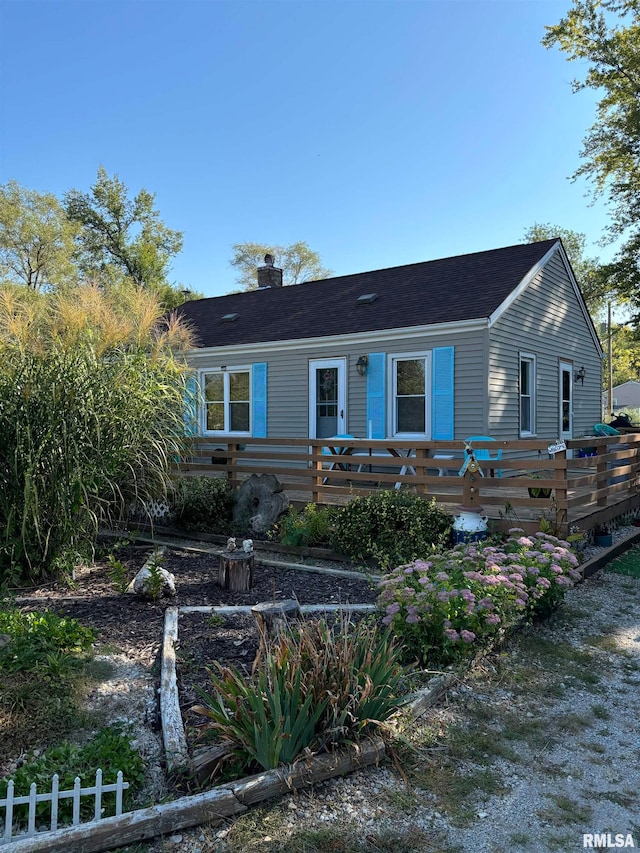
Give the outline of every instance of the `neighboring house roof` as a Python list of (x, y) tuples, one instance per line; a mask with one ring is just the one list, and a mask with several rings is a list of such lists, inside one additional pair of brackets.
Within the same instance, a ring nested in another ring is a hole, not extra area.
[[(490, 318), (524, 281), (534, 272), (555, 246), (561, 247), (560, 241), (553, 239), (529, 244), (519, 244), (504, 248), (275, 288), (269, 288), (186, 302), (177, 310), (193, 327), (198, 347), (216, 347), (347, 334)], [(373, 301), (357, 302), (358, 296), (377, 294)]]

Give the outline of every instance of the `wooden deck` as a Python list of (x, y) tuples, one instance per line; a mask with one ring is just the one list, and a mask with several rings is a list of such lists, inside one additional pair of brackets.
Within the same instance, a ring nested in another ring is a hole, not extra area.
[[(243, 445), (197, 438), (180, 468), (185, 475), (203, 474), (225, 477), (235, 486), (252, 474), (274, 474), (293, 503), (343, 504), (357, 495), (369, 494), (380, 489), (409, 489), (427, 498), (434, 498), (443, 509), (455, 515), (461, 507), (481, 509), (501, 531), (518, 525), (531, 533), (538, 529), (542, 517), (558, 535), (566, 536), (571, 529), (587, 530), (640, 507), (640, 432), (626, 435), (577, 439), (565, 442), (568, 449), (549, 455), (547, 441), (524, 440), (485, 444), (493, 456), (501, 449), (501, 460), (479, 460), (480, 471), (458, 476), (464, 459), (464, 442), (369, 441), (341, 439), (339, 448), (326, 448), (327, 440), (280, 438), (243, 440)], [(551, 497), (530, 497), (530, 488), (550, 487)]]

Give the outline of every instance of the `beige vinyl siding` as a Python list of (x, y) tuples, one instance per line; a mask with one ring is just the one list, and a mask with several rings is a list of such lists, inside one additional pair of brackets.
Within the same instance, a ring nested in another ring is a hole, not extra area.
[(573, 383), (573, 437), (591, 433), (593, 426), (600, 418), (601, 363), (590, 329), (560, 256), (557, 252), (539, 273), (524, 292), (508, 308), (490, 330), (489, 387), (489, 434), (498, 439), (517, 438), (519, 427), (519, 353), (536, 356), (536, 437), (557, 438), (559, 433), (559, 360), (573, 363), (575, 370), (585, 366), (586, 377), (584, 385)]

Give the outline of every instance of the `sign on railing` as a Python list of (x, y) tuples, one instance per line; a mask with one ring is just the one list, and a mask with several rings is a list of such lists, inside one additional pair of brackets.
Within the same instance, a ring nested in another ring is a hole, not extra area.
[[(52, 777), (51, 792), (38, 793), (36, 783), (31, 783), (29, 795), (14, 796), (14, 780), (9, 780), (6, 797), (0, 800), (0, 815), (4, 809), (4, 829), (0, 838), (0, 846), (18, 838), (33, 837), (39, 832), (56, 830), (58, 826), (59, 802), (64, 799), (72, 799), (72, 827), (80, 824), (81, 797), (94, 797), (94, 820), (99, 820), (102, 816), (102, 795), (115, 792), (115, 816), (122, 815), (123, 791), (129, 788), (129, 783), (124, 781), (122, 772), (118, 771), (115, 783), (102, 784), (102, 770), (98, 768), (96, 772), (95, 785), (88, 787), (81, 787), (81, 779), (76, 776), (73, 789), (59, 791), (59, 778), (57, 774)], [(49, 826), (36, 828), (36, 813), (37, 805), (43, 802), (51, 802)], [(14, 835), (14, 806), (28, 805), (26, 831), (18, 829)], [(2, 827), (2, 820), (0, 816), (0, 828)]]

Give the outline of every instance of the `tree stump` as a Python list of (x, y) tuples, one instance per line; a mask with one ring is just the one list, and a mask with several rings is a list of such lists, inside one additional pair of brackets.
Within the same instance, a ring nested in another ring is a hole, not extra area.
[(222, 588), (232, 591), (249, 591), (253, 585), (253, 576), (255, 560), (254, 552), (232, 551), (234, 552), (224, 552), (219, 556), (218, 583)]
[(296, 620), (301, 616), (298, 601), (290, 598), (289, 600), (282, 600), (263, 602), (252, 607), (251, 611), (256, 621), (260, 637), (265, 639), (276, 636), (283, 631), (288, 621)]

